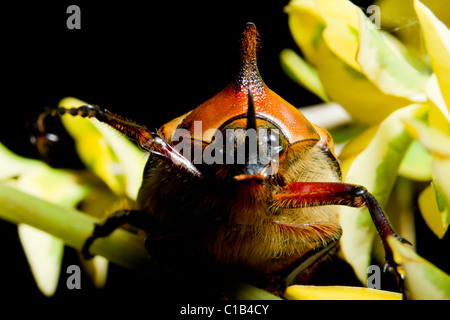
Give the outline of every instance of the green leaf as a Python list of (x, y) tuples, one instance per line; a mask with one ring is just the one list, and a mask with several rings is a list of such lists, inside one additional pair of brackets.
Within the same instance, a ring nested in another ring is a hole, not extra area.
[(320, 62), (316, 66), (319, 77), (327, 95), (331, 101), (338, 103), (347, 110), (354, 120), (366, 124), (374, 124), (381, 121), (395, 110), (411, 104), (411, 101), (403, 97), (399, 97), (387, 94), (383, 92), (366, 78), (364, 74), (352, 68), (333, 54), (323, 42), (319, 42), (316, 56)]
[(318, 16), (315, 0), (293, 0), (285, 8), (285, 12), (288, 13), (288, 25), (294, 40), (301, 49), (307, 61), (308, 61), (313, 65), (315, 65), (321, 61), (316, 56), (317, 44), (322, 41), (322, 33), (325, 26), (323, 20)]
[(335, 144), (346, 143), (353, 139), (366, 130), (368, 126), (364, 124), (356, 122), (352, 122), (350, 123), (341, 125), (333, 128), (327, 129), (332, 136)]
[(26, 172), (34, 170), (38, 170), (46, 165), (42, 162), (21, 157), (15, 154), (8, 149), (2, 144), (0, 142), (0, 180), (4, 180), (13, 178), (18, 177)]
[(424, 90), (430, 75), (420, 72), (409, 63), (404, 57), (401, 50), (396, 46), (401, 46), (401, 43), (390, 41), (390, 38), (377, 29), (373, 23), (368, 20), (364, 13), (359, 12), (360, 20), (360, 35), (359, 48), (357, 56), (357, 60), (364, 74), (378, 87), (385, 93), (401, 97), (405, 97), (412, 101), (422, 102), (426, 100)]
[(383, 30), (386, 30), (389, 34), (393, 34), (407, 48), (409, 55), (414, 57), (414, 59), (420, 63), (424, 69), (432, 70), (429, 64), (429, 59), (424, 46), (419, 23), (414, 9), (413, 0), (398, 0), (394, 1), (390, 0), (376, 0), (373, 4), (379, 7), (379, 12), (381, 16), (379, 21)]
[[(432, 74), (428, 83), (425, 89), (427, 95), (429, 99), (429, 103), (433, 105), (431, 109), (437, 108), (442, 115), (446, 120), (440, 120), (441, 123), (445, 123), (448, 128), (447, 123), (450, 123), (450, 113), (448, 109), (445, 101), (442, 94), (436, 75)], [(432, 124), (436, 127), (436, 122)], [(438, 126), (439, 128), (442, 126)], [(445, 131), (445, 127), (443, 130)]]
[[(426, 115), (427, 105), (415, 104), (395, 111), (380, 124), (369, 129), (351, 142), (345, 147), (340, 156), (344, 181), (365, 186), (377, 199), (382, 207), (386, 205), (397, 176), (400, 165), (408, 149), (412, 139), (407, 132), (403, 123), (403, 119), (412, 118), (422, 119)], [(343, 235), (341, 239), (341, 246), (343, 255), (353, 268), (359, 279), (365, 284), (367, 276), (366, 270), (371, 258), (372, 243), (376, 233), (375, 227), (367, 210), (358, 210), (353, 208), (341, 207), (340, 212), (340, 223), (343, 228)]]
[(450, 137), (443, 132), (436, 128), (427, 125), (417, 120), (413, 119), (406, 119), (405, 124), (408, 131), (415, 139), (419, 140), (426, 149), (434, 155), (446, 158), (450, 158)]
[(344, 107), (354, 120), (366, 124), (375, 124), (382, 120), (392, 112), (397, 109), (411, 104), (411, 100), (385, 93), (367, 79), (365, 75), (360, 72), (361, 68), (356, 60), (359, 35), (359, 9), (348, 1), (344, 0), (324, 0), (317, 2), (310, 0), (294, 0), (286, 7), (286, 11), (289, 15), (289, 28), (294, 39), (302, 51), (303, 55), (307, 61), (316, 68), (321, 83), (329, 100), (337, 103)]
[[(410, 53), (414, 54), (418, 59), (429, 64), (429, 59), (423, 41), (423, 37), (420, 24), (414, 7), (414, 0), (398, 0), (394, 1), (390, 0), (378, 0), (373, 3), (380, 8), (381, 18), (381, 25), (383, 29), (396, 35), (408, 48)], [(450, 4), (448, 1), (434, 0), (423, 0), (422, 3), (430, 9), (436, 16), (440, 20), (448, 26), (450, 25)]]
[[(448, 141), (447, 141), (450, 136), (450, 123), (441, 109), (431, 103), (428, 118), (429, 127), (433, 130), (438, 133), (437, 139), (444, 137), (443, 140), (440, 140), (441, 145), (435, 145), (433, 149), (437, 151), (432, 153), (432, 164), (433, 182), (435, 188), (441, 196), (443, 202), (446, 204), (447, 208), (450, 208), (450, 158), (445, 154), (449, 147)], [(435, 143), (435, 141), (431, 141), (430, 143)]]
[(433, 13), (433, 12), (419, 1), (415, 0), (414, 3), (414, 7), (418, 16), (425, 41), (426, 46), (431, 62), (432, 67), (437, 77), (445, 101), (448, 107), (450, 104), (450, 31), (445, 24), (440, 21)]
[(18, 228), (19, 237), (34, 278), (39, 289), (44, 295), (49, 297), (53, 295), (56, 291), (59, 279), (64, 248), (64, 243), (59, 239), (37, 229), (21, 223)]
[(398, 265), (399, 263), (404, 270), (407, 299), (428, 300), (450, 300), (450, 276), (429, 262), (418, 255), (407, 245), (401, 243), (392, 237), (388, 237), (388, 241), (394, 253), (394, 259)]
[[(92, 232), (95, 225), (100, 220), (73, 209), (63, 207), (29, 195), (0, 182), (0, 218), (15, 224), (26, 224), (50, 234), (55, 237), (60, 239), (67, 245), (79, 251), (87, 238)], [(105, 257), (109, 261), (137, 272), (154, 276), (161, 276), (161, 267), (153, 263), (144, 247), (144, 239), (140, 236), (122, 229), (117, 229), (109, 237), (97, 239), (92, 245), (90, 250), (93, 254)], [(243, 282), (238, 281), (227, 283), (227, 289), (231, 299), (260, 300), (280, 300), (280, 298), (266, 291)]]
[[(0, 144), (0, 167), (10, 169), (11, 171), (0, 169), (0, 176), (11, 185), (20, 190), (27, 193), (67, 207), (73, 207), (84, 197), (91, 188), (84, 184), (73, 174), (67, 171), (50, 168), (49, 166), (42, 162), (35, 160), (27, 159), (16, 155)], [(58, 283), (64, 246), (62, 241), (46, 233), (21, 223), (18, 227), (19, 237), (34, 278), (38, 287), (45, 296), (52, 296), (56, 290)], [(8, 178), (16, 178), (8, 181)]]
[(325, 21), (326, 27), (323, 32), (323, 39), (329, 49), (338, 57), (349, 66), (357, 71), (361, 71), (360, 66), (355, 59), (358, 47), (359, 33), (359, 13), (360, 9), (349, 1), (345, 0), (316, 0), (317, 10), (321, 18)]
[(289, 49), (286, 49), (281, 52), (280, 57), (281, 65), (284, 71), (290, 78), (316, 95), (325, 101), (329, 100), (327, 97), (323, 87), (318, 76), (317, 72), (314, 67), (304, 60), (298, 55), (293, 51)]
[(442, 239), (447, 231), (450, 221), (450, 213), (448, 209), (443, 202), (437, 191), (432, 184), (421, 193), (418, 199), (418, 202), (421, 213), (426, 223), (436, 236)]
[[(0, 181), (0, 218), (15, 224), (26, 224), (50, 234), (62, 240), (67, 245), (72, 247), (77, 250), (80, 250), (88, 237), (92, 232), (95, 225), (101, 221), (74, 209), (64, 207), (35, 197), (22, 192), (11, 187)], [(143, 245), (143, 239), (137, 235), (121, 229), (117, 229), (110, 236), (96, 240), (91, 247), (91, 253), (103, 256), (110, 261), (119, 265), (141, 272), (151, 272), (155, 270), (155, 266), (148, 258), (148, 254)]]
[(432, 161), (432, 157), (430, 152), (426, 150), (420, 142), (415, 139), (410, 146), (403, 160), (399, 169), (399, 175), (412, 180), (421, 181), (430, 181), (432, 178), (432, 171), (431, 167)]
[(109, 261), (101, 256), (96, 256), (91, 259), (87, 260), (83, 258), (80, 253), (80, 261), (82, 262), (83, 268), (86, 272), (89, 277), (96, 288), (102, 288), (105, 286), (107, 278), (109, 265)]
[(432, 165), (433, 175), (433, 180), (435, 187), (439, 192), (444, 202), (449, 209), (450, 207), (450, 158), (443, 158), (437, 155), (433, 155)]
[[(87, 167), (95, 173), (118, 195), (127, 195), (130, 199), (135, 199), (142, 181), (143, 170), (148, 155), (142, 151), (131, 142), (127, 138), (108, 126), (94, 119), (86, 119), (78, 116), (64, 115), (62, 119), (64, 125), (76, 142), (77, 151), (80, 157)], [(78, 107), (87, 104), (84, 102), (74, 98), (65, 98), (60, 102), (60, 106), (67, 108)]]

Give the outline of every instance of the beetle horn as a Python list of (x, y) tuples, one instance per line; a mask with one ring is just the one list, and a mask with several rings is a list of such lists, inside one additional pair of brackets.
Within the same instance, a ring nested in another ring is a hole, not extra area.
[(248, 86), (248, 101), (247, 118), (247, 122), (245, 142), (245, 166), (245, 170), (249, 177), (256, 175), (261, 179), (259, 172), (261, 171), (260, 165), (260, 161), (258, 149), (258, 142), (256, 122), (256, 114), (253, 97), (252, 90), (250, 86)]
[(246, 86), (250, 87), (251, 86), (260, 87), (264, 84), (260, 76), (257, 66), (257, 51), (259, 47), (259, 34), (254, 23), (248, 22), (245, 30), (243, 33), (242, 43), (241, 64), (239, 74), (237, 80), (237, 84), (238, 88), (242, 88)]
[(248, 88), (248, 101), (247, 120), (247, 130), (252, 129), (256, 130), (256, 114), (255, 107), (254, 103), (252, 90), (250, 86)]
[(254, 90), (258, 91), (262, 88), (263, 82), (261, 78), (257, 67), (256, 56), (259, 35), (255, 25), (249, 21), (246, 29), (243, 34), (242, 45), (241, 67), (237, 83), (237, 88), (242, 91), (247, 90), (247, 119), (245, 145), (245, 149), (246, 153), (244, 174), (234, 178), (239, 179), (258, 179), (263, 180), (264, 178), (260, 173), (262, 168), (260, 162), (258, 148), (258, 142), (256, 120), (256, 114), (253, 91)]

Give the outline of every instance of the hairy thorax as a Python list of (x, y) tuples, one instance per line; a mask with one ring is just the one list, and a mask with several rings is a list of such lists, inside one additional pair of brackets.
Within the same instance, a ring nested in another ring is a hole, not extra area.
[[(250, 181), (240, 182), (229, 179), (218, 178), (214, 175), (198, 178), (171, 168), (167, 163), (154, 156), (146, 165), (144, 181), (138, 196), (137, 209), (152, 215), (168, 232), (194, 234), (192, 237), (186, 237), (182, 242), (175, 244), (176, 248), (167, 248), (168, 252), (176, 253), (186, 257), (198, 257), (202, 261), (207, 260), (215, 265), (240, 267), (263, 273), (276, 273), (300, 258), (310, 250), (326, 246), (329, 242), (340, 238), (341, 230), (338, 224), (336, 207), (326, 206), (290, 209), (281, 208), (271, 204), (272, 196), (280, 191), (280, 187), (267, 180), (262, 182)], [(308, 151), (286, 153), (285, 166), (279, 169), (288, 183), (296, 181), (307, 181), (340, 182), (337, 164), (333, 161), (319, 148), (314, 147)]]

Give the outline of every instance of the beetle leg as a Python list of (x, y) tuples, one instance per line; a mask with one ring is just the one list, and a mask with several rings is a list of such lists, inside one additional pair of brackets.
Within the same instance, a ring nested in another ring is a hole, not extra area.
[(187, 159), (171, 146), (168, 142), (163, 139), (155, 132), (151, 132), (144, 126), (115, 114), (106, 109), (99, 108), (98, 106), (88, 105), (75, 108), (68, 109), (61, 107), (50, 109), (40, 115), (37, 121), (37, 127), (40, 133), (45, 134), (44, 119), (48, 116), (54, 116), (68, 114), (90, 118), (95, 118), (101, 122), (105, 123), (134, 140), (144, 150), (160, 156), (164, 159), (170, 162), (176, 166), (184, 169), (196, 176), (201, 176), (199, 170)]
[(137, 228), (142, 229), (147, 232), (151, 232), (155, 230), (158, 223), (149, 215), (137, 210), (120, 210), (111, 214), (103, 223), (99, 224), (95, 224), (94, 230), (92, 234), (87, 238), (82, 248), (81, 252), (84, 258), (88, 259), (94, 257), (90, 254), (89, 250), (94, 241), (98, 238), (105, 237), (109, 236), (114, 230), (120, 227), (125, 224), (128, 224), (132, 226)]
[[(94, 256), (89, 252), (91, 246), (96, 239), (109, 236), (116, 229), (126, 224), (144, 231), (148, 233), (145, 243), (145, 247), (151, 258), (156, 262), (161, 263), (164, 259), (164, 265), (170, 263), (174, 264), (177, 259), (168, 262), (167, 257), (178, 256), (172, 253), (178, 248), (182, 247), (183, 243), (196, 239), (194, 230), (182, 231), (178, 231), (168, 230), (164, 227), (150, 215), (138, 210), (118, 210), (111, 214), (103, 223), (95, 224), (94, 231), (86, 240), (82, 248), (81, 253), (85, 259), (89, 259)], [(171, 250), (172, 254), (167, 256), (167, 250)]]
[(403, 281), (403, 275), (398, 272), (397, 265), (393, 258), (393, 253), (387, 241), (388, 236), (393, 236), (401, 242), (411, 244), (402, 237), (396, 234), (390, 225), (387, 217), (375, 197), (371, 194), (363, 186), (342, 183), (322, 182), (294, 182), (287, 185), (284, 189), (284, 193), (274, 195), (272, 201), (272, 205), (287, 208), (297, 208), (327, 205), (342, 205), (359, 208), (362, 207), (367, 207), (378, 232), (380, 236), (385, 250), (386, 258), (385, 270), (389, 267), (393, 268), (397, 275), (400, 282)]

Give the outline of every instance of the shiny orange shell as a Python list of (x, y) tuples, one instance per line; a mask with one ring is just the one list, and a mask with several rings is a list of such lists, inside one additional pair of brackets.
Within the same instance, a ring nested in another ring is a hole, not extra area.
[[(234, 119), (246, 117), (248, 105), (248, 87), (251, 87), (257, 118), (266, 120), (277, 126), (287, 139), (290, 145), (305, 141), (320, 141), (320, 135), (302, 113), (266, 86), (260, 76), (256, 63), (256, 51), (258, 34), (254, 25), (250, 23), (244, 33), (243, 44), (243, 52), (240, 71), (236, 80), (220, 92), (199, 106), (191, 112), (170, 122), (161, 128), (161, 134), (170, 141), (175, 129), (182, 129), (188, 130), (192, 138), (207, 143), (211, 143), (213, 136), (212, 130), (205, 132), (209, 129), (219, 129)], [(194, 124), (197, 120), (201, 122), (201, 130), (194, 130)]]

